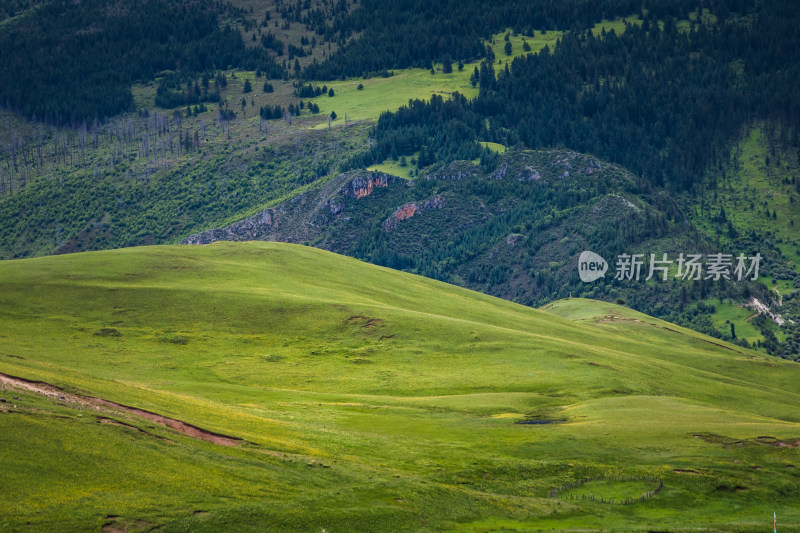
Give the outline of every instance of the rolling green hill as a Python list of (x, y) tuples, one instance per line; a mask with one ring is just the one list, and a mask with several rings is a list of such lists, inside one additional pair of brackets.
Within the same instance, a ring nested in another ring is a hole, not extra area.
[[(207, 246), (149, 247), (0, 262), (0, 371), (4, 376), (0, 398), (0, 492), (0, 530), (70, 530), (81, 529), (191, 531), (474, 531), (558, 529), (666, 530), (707, 528), (762, 532), (776, 511), (784, 530), (800, 527), (796, 498), (800, 485), (799, 365), (764, 356), (612, 304), (581, 299), (561, 300), (539, 310), (307, 247), (270, 243), (217, 243)], [(227, 447), (186, 435), (155, 422), (155, 414), (240, 440)]]
[[(261, 240), (303, 243), (451, 283), (534, 307), (571, 295), (611, 301), (622, 299), (631, 307), (702, 332), (751, 346), (763, 341), (770, 333), (757, 330), (745, 319), (756, 313), (743, 305), (752, 298), (770, 303), (772, 294), (763, 283), (783, 276), (784, 264), (778, 253), (752, 238), (718, 244), (712, 235), (698, 230), (672, 197), (649, 189), (629, 171), (588, 155), (562, 150), (511, 150), (498, 157), (494, 171), (466, 160), (435, 168), (411, 181), (387, 173), (358, 170), (334, 176), (323, 184), (233, 224), (190, 236), (182, 242), (206, 244), (218, 240), (240, 241)], [(646, 281), (650, 254), (667, 254), (674, 259), (680, 253), (711, 253), (719, 250), (730, 253), (764, 254), (760, 282)], [(576, 267), (580, 253), (589, 249), (610, 260), (614, 272), (614, 258), (624, 253), (641, 253), (646, 258), (641, 281), (617, 280), (610, 274), (592, 283), (581, 283)], [(797, 313), (788, 305), (779, 311), (792, 320)], [(787, 343), (785, 357), (794, 358), (797, 351)], [(737, 338), (731, 336), (730, 318), (734, 318)], [(382, 167), (396, 174), (405, 167)], [(784, 290), (786, 302), (791, 302), (792, 293)], [(724, 308), (736, 315), (722, 317)]]
[[(132, 63), (115, 85), (136, 110), (105, 120), (90, 114), (62, 126), (22, 118), (20, 103), (7, 97), (12, 87), (38, 107), (68, 102), (17, 87), (46, 68), (28, 68), (0, 93), (0, 249), (0, 258), (12, 258), (140, 245), (174, 243), (210, 228), (247, 223), (247, 217), (285, 205), (305, 191), (315, 195), (343, 177), (338, 171), (372, 169), (408, 178), (446, 173), (452, 163), (469, 159), (482, 169), (468, 184), (418, 182), (373, 209), (380, 219), (354, 215), (328, 234), (313, 225), (279, 231), (275, 239), (302, 242), (534, 305), (572, 294), (613, 301), (619, 298), (638, 310), (786, 358), (800, 358), (797, 293), (797, 158), (796, 97), (791, 91), (797, 46), (792, 3), (720, 2), (705, 9), (667, 2), (501, 1), (484, 15), (481, 2), (434, 5), (409, 0), (398, 4), (309, 1), (304, 3), (240, 0), (224, 5), (195, 0), (189, 9), (172, 0), (152, 0), (143, 14), (127, 9), (128, 0), (112, 4), (15, 1), (7, 6), (8, 40), (25, 33), (10, 71), (52, 60), (70, 66), (60, 85), (44, 84), (47, 91), (63, 92), (77, 72), (111, 68), (146, 31), (106, 47), (111, 59), (67, 62), (24, 43), (51, 38), (63, 49), (101, 47), (114, 27), (135, 24), (157, 34), (171, 16), (177, 40), (156, 43)], [(620, 252), (743, 251), (765, 255), (764, 286), (724, 288), (698, 283), (685, 287), (588, 287), (578, 284), (572, 266), (579, 250), (590, 247), (610, 256)], [(508, 149), (511, 154), (533, 147), (558, 154), (565, 147), (622, 165), (631, 185), (606, 184), (579, 173), (541, 185), (486, 182), (507, 164), (498, 154)], [(442, 198), (447, 204), (386, 229), (380, 227), (398, 208)], [(752, 296), (787, 319), (782, 327), (753, 315)], [(115, 93), (84, 84), (98, 106)], [(312, 223), (319, 207), (309, 205), (296, 219)], [(769, 139), (757, 147), (747, 131), (764, 132)], [(58, 17), (67, 17), (66, 31), (56, 32)], [(309, 83), (321, 90), (302, 93)]]

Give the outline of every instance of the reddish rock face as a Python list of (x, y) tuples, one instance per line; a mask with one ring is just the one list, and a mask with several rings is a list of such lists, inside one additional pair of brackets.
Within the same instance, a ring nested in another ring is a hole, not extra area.
[(357, 200), (371, 194), (376, 187), (386, 187), (388, 184), (388, 180), (386, 175), (382, 174), (375, 176), (371, 176), (368, 178), (359, 178), (355, 179), (351, 182), (352, 194)]
[(440, 194), (420, 204), (412, 202), (404, 204), (396, 209), (396, 211), (384, 222), (383, 227), (385, 231), (390, 231), (396, 228), (398, 223), (429, 210), (436, 209), (440, 209), (444, 206), (445, 200)]
[(402, 206), (394, 213), (393, 218), (398, 222), (412, 217), (416, 213), (418, 208), (416, 203), (409, 203)]
[[(220, 240), (231, 241), (261, 240), (295, 242), (309, 241), (325, 232), (324, 228), (333, 220), (343, 216), (347, 219), (346, 211), (348, 203), (369, 196), (379, 187), (389, 188), (401, 178), (379, 173), (363, 171), (352, 171), (335, 176), (330, 182), (300, 194), (282, 203), (222, 228), (215, 228), (189, 236), (182, 241), (185, 244), (206, 244)], [(425, 209), (424, 204), (420, 204), (420, 209)]]
[(397, 227), (398, 222), (411, 218), (418, 212), (418, 205), (412, 202), (403, 205), (397, 208), (395, 212), (384, 222), (383, 227), (385, 231), (391, 231)]

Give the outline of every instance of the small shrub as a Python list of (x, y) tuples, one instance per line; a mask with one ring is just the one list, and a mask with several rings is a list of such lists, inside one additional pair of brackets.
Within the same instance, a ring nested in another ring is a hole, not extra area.
[(94, 333), (94, 335), (104, 337), (122, 337), (121, 333), (115, 328), (109, 327), (105, 327)]

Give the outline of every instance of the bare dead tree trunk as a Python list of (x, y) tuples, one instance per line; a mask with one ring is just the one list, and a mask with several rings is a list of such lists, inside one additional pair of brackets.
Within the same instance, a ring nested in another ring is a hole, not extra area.
[(168, 136), (168, 140), (169, 146), (170, 155), (174, 155), (173, 146), (173, 134), (171, 129), (172, 128), (168, 126), (167, 132)]
[(18, 170), (17, 160), (16, 147), (16, 132), (13, 133), (11, 143), (9, 146), (9, 151), (11, 159), (12, 166), (14, 171), (17, 172)]
[(99, 133), (98, 131), (99, 127), (97, 119), (95, 118), (92, 125), (93, 143), (93, 147), (96, 151), (97, 150), (99, 146)]
[(42, 127), (40, 124), (38, 129), (37, 150), (37, 155), (39, 163), (39, 168), (43, 167), (43, 157), (42, 153), (43, 141), (43, 134)]
[(9, 195), (13, 194), (13, 173), (7, 161), (7, 167), (8, 189), (8, 193)]

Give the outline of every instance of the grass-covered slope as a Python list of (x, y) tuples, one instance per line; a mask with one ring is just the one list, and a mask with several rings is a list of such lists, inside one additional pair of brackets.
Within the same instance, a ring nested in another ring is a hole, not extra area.
[[(750, 298), (772, 303), (771, 292), (762, 284), (748, 282), (718, 283), (709, 280), (677, 282), (616, 280), (613, 274), (591, 283), (582, 283), (576, 269), (581, 251), (591, 250), (610, 260), (624, 253), (640, 253), (645, 259), (642, 278), (647, 276), (650, 254), (660, 257), (664, 252), (674, 261), (680, 253), (763, 253), (759, 274), (763, 281), (780, 275), (784, 266), (764, 244), (752, 240), (722, 243), (694, 227), (672, 196), (646, 188), (631, 172), (588, 155), (564, 150), (513, 150), (498, 155), (497, 167), (491, 171), (468, 160), (432, 168), (412, 181), (399, 178), (410, 167), (379, 165), (374, 173), (360, 170), (339, 174), (308, 190), (236, 223), (190, 236), (183, 243), (204, 244), (218, 240), (242, 241), (259, 240), (305, 243), (334, 252), (437, 279), (527, 305), (538, 306), (570, 295), (615, 302), (619, 298), (635, 309), (737, 344), (754, 347), (764, 336), (746, 319), (755, 312), (743, 306)], [(779, 310), (789, 320), (800, 321), (800, 315), (788, 305)], [(726, 319), (736, 318), (734, 339)], [(791, 292), (780, 289), (786, 303), (791, 301)], [(500, 152), (501, 144), (491, 148)]]
[[(635, 530), (710, 527), (762, 531), (774, 509), (784, 525), (800, 526), (797, 505), (800, 427), (800, 365), (766, 357), (611, 304), (576, 299), (558, 302), (542, 311), (303, 246), (269, 243), (218, 243), (208, 246), (152, 247), (0, 262), (0, 372), (65, 388), (49, 397), (17, 389), (0, 391), (0, 492), (0, 529), (72, 530), (111, 527), (147, 530), (369, 531), (595, 529)], [(100, 398), (170, 417), (246, 441), (230, 448), (192, 438), (107, 404), (100, 410), (72, 400), (79, 396)], [(514, 424), (520, 420), (558, 421), (552, 424)]]

